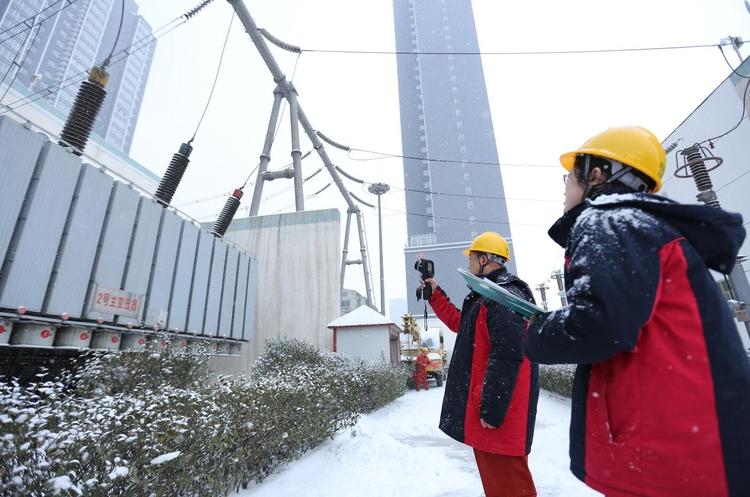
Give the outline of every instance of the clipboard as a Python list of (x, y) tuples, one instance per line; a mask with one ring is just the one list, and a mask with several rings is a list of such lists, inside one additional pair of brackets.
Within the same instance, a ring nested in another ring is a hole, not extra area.
[(506, 290), (492, 281), (485, 278), (480, 278), (461, 268), (456, 269), (463, 277), (470, 288), (480, 294), (504, 306), (528, 319), (536, 315), (544, 314), (547, 311), (524, 299), (517, 296)]

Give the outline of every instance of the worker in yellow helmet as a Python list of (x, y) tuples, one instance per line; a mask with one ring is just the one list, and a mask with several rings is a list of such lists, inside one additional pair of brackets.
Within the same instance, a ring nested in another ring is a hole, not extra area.
[[(461, 309), (456, 308), (434, 279), (429, 278), (424, 281), (433, 287), (429, 303), (439, 319), (457, 334), (445, 389), (439, 428), (454, 439), (472, 447), (486, 497), (507, 497), (536, 496), (536, 490), (528, 465), (527, 457), (531, 448), (538, 395), (538, 367), (526, 358), (523, 349), (525, 326), (524, 319), (503, 306), (472, 291), (465, 297)], [(486, 232), (477, 236), (465, 251), (469, 272), (491, 280), (521, 298), (534, 302), (533, 295), (527, 284), (508, 271), (504, 264), (511, 259), (509, 243), (496, 232)]]
[(565, 249), (565, 279), (568, 305), (534, 319), (528, 329), (526, 351), (531, 360), (549, 364), (578, 364), (573, 387), (570, 441), (571, 471), (584, 483), (608, 496), (690, 497), (750, 495), (750, 365), (725, 300), (708, 269), (729, 273), (745, 236), (741, 216), (703, 205), (683, 205), (653, 194), (661, 188), (666, 162), (665, 152), (655, 135), (642, 127), (630, 126), (607, 129), (586, 141), (579, 149), (561, 155), (561, 163), (566, 170), (564, 214), (549, 230), (550, 237)]

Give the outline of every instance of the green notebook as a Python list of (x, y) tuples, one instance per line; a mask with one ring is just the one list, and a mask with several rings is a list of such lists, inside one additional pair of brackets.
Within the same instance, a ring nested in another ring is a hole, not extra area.
[(459, 267), (458, 272), (462, 275), (471, 289), (488, 298), (527, 318), (547, 312), (541, 308), (515, 295), (488, 279), (478, 277)]

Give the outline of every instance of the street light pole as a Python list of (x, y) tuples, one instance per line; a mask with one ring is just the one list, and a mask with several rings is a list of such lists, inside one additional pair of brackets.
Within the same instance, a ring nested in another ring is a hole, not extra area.
[(381, 196), (390, 190), (390, 186), (384, 183), (374, 183), (368, 187), (368, 191), (373, 194), (377, 195), (378, 201), (378, 214), (379, 236), (380, 273), (380, 282), (381, 290), (380, 294), (381, 302), (381, 314), (385, 315), (385, 303), (384, 280), (384, 269), (383, 246), (382, 221), (381, 202)]

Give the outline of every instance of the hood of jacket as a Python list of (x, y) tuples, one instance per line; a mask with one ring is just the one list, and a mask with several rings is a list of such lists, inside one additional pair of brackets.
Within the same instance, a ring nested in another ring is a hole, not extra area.
[(549, 236), (562, 247), (566, 247), (570, 233), (578, 217), (587, 209), (601, 209), (636, 208), (648, 213), (670, 225), (680, 232), (697, 251), (709, 268), (724, 273), (730, 272), (736, 261), (736, 257), (745, 237), (745, 233), (741, 215), (705, 205), (689, 204), (682, 204), (654, 194), (634, 193), (624, 194), (604, 194), (592, 200), (587, 200), (570, 210), (557, 220), (548, 232)]

